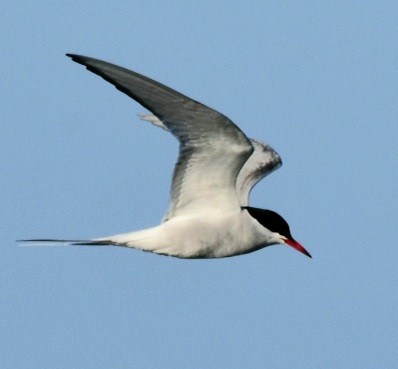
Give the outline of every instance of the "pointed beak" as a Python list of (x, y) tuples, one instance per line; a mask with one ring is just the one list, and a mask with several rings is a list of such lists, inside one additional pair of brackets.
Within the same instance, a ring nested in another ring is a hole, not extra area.
[(286, 242), (285, 243), (292, 247), (298, 251), (311, 258), (313, 258), (312, 257), (308, 251), (299, 243), (294, 240), (288, 239), (284, 241)]

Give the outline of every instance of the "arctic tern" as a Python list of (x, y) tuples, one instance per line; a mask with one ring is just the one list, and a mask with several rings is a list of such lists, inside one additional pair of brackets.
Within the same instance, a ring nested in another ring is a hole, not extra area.
[(256, 140), (250, 139), (230, 120), (220, 113), (158, 82), (137, 73), (113, 64), (92, 58), (73, 54), (65, 54), (70, 58), (104, 79), (149, 110), (152, 114), (140, 115), (142, 119), (168, 131), (178, 139), (180, 146), (178, 159), (173, 172), (169, 208), (160, 225), (142, 230), (84, 241), (49, 239), (23, 240), (27, 242), (64, 243), (75, 245), (111, 245), (128, 247), (159, 254), (182, 258), (220, 258), (246, 254), (274, 244), (288, 245), (311, 258), (309, 252), (292, 237), (288, 223), (277, 212), (248, 206), (248, 199), (251, 189), (264, 177), (281, 166), (282, 162), (279, 155), (271, 147)]

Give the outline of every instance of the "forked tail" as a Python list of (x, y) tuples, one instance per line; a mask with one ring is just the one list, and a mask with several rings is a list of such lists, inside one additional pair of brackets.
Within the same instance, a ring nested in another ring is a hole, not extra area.
[(38, 247), (43, 246), (51, 246), (55, 247), (64, 246), (112, 246), (110, 245), (117, 246), (123, 246), (111, 241), (104, 241), (82, 240), (74, 240), (52, 239), (26, 239), (24, 240), (17, 240), (18, 245), (23, 247), (27, 246), (28, 247), (34, 246)]

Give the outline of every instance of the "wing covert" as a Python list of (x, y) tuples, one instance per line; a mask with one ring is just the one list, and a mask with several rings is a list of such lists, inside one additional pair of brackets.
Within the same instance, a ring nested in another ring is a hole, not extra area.
[[(257, 140), (251, 139), (251, 142), (254, 148), (254, 151), (244, 164), (238, 175), (236, 183), (236, 189), (239, 200), (240, 206), (248, 206), (248, 200), (250, 192), (255, 185), (266, 176), (271, 173), (282, 165), (282, 161), (279, 155), (272, 147)], [(151, 114), (142, 114), (138, 116), (144, 121), (147, 121), (153, 125), (162, 129), (168, 131), (167, 127), (155, 116)]]

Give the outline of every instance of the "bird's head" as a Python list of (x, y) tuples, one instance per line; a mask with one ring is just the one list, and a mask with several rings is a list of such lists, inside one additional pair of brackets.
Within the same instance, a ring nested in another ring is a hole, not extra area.
[(271, 242), (277, 244), (285, 244), (290, 246), (307, 256), (312, 258), (309, 252), (298, 242), (292, 237), (288, 223), (286, 222), (284, 218), (274, 211), (249, 207), (245, 207), (249, 214), (258, 221), (261, 225), (269, 230), (272, 234)]

